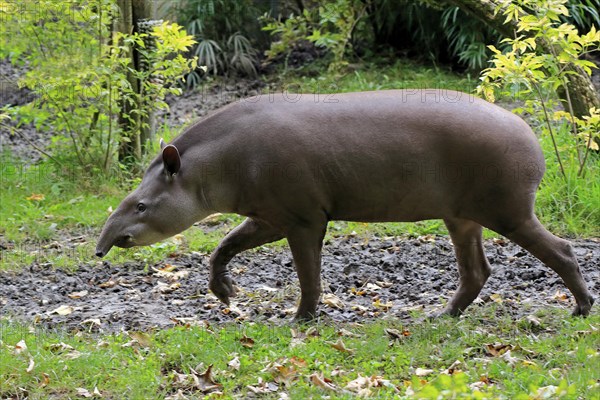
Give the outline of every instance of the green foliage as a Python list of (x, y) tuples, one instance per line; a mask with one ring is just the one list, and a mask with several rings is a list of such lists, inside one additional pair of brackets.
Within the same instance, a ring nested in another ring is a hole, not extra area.
[[(504, 95), (526, 99), (524, 107), (519, 111), (525, 111), (533, 115), (543, 115), (541, 127), (544, 134), (548, 134), (552, 140), (557, 160), (562, 175), (566, 179), (566, 170), (557, 141), (552, 110), (558, 99), (564, 101), (570, 108), (565, 112), (560, 112), (553, 115), (570, 123), (573, 134), (578, 139), (568, 148), (577, 156), (568, 158), (577, 162), (579, 176), (583, 175), (590, 150), (596, 146), (595, 140), (598, 136), (599, 111), (595, 109), (590, 110), (591, 115), (583, 120), (576, 119), (573, 115), (569, 93), (568, 78), (569, 71), (564, 67), (569, 64), (579, 66), (586, 73), (591, 75), (591, 68), (596, 68), (593, 63), (582, 58), (583, 55), (599, 48), (600, 44), (600, 34), (593, 26), (588, 33), (580, 35), (574, 26), (561, 22), (559, 17), (568, 15), (567, 0), (521, 0), (517, 3), (507, 3), (503, 11), (507, 21), (517, 21), (519, 36), (502, 40), (510, 47), (504, 52), (490, 46), (495, 55), (492, 61), (493, 66), (483, 71), (481, 84), (478, 90), (490, 100), (494, 100), (494, 90), (501, 90)], [(557, 99), (555, 92), (560, 88), (564, 89), (567, 98)], [(544, 51), (539, 51), (541, 45)]]
[(328, 50), (332, 54), (332, 59), (329, 65), (329, 70), (340, 72), (344, 70), (348, 64), (347, 58), (352, 48), (351, 39), (358, 25), (366, 14), (368, 3), (357, 0), (328, 0), (313, 8), (306, 8), (301, 15), (295, 16), (291, 15), (285, 20), (272, 18), (265, 15), (262, 19), (264, 25), (263, 30), (278, 36), (266, 53), (267, 57), (271, 59), (281, 54), (289, 55), (296, 43), (302, 40), (308, 40), (317, 46)]
[(600, 27), (600, 0), (569, 0), (566, 6), (569, 11), (569, 15), (561, 15), (561, 21), (571, 23), (577, 27), (580, 32), (588, 32), (593, 26)]
[[(185, 0), (177, 3), (173, 2), (178, 21), (185, 26), (189, 34), (193, 35), (198, 43), (193, 52), (198, 58), (198, 65), (205, 66), (207, 72), (214, 75), (221, 74), (252, 76), (257, 76), (258, 50), (264, 40), (257, 21), (258, 16), (265, 11), (252, 0)], [(188, 78), (188, 86), (193, 87), (195, 83), (200, 81), (201, 71), (197, 70), (192, 72)]]
[[(142, 129), (148, 128), (148, 116), (155, 110), (169, 108), (164, 100), (168, 92), (175, 95), (181, 94), (181, 89), (174, 84), (180, 80), (190, 71), (195, 69), (197, 65), (197, 59), (188, 59), (182, 55), (187, 52), (195, 42), (178, 24), (164, 22), (159, 26), (155, 26), (151, 33), (142, 33), (124, 34), (119, 32), (114, 35), (115, 45), (107, 47), (105, 67), (110, 67), (113, 72), (112, 79), (107, 85), (113, 85), (117, 81), (117, 89), (118, 101), (132, 105), (129, 112), (121, 113), (120, 117), (130, 120), (130, 130), (120, 137), (121, 141), (137, 140), (135, 147), (137, 160), (141, 160), (142, 153), (141, 146), (145, 143), (138, 143)], [(137, 66), (131, 56), (131, 51), (135, 48), (140, 58)], [(140, 68), (138, 64), (143, 64), (145, 68)], [(133, 87), (131, 76), (136, 84)]]
[(448, 7), (440, 1), (377, 0), (373, 0), (369, 16), (375, 36), (376, 44), (389, 44), (404, 51), (408, 50), (414, 55), (427, 58), (434, 62), (454, 62), (473, 70), (479, 70), (486, 66), (490, 51), (486, 48), (487, 44), (499, 42), (500, 37), (496, 32), (478, 19), (467, 14), (457, 7)]
[[(111, 21), (118, 16), (118, 10), (113, 0), (86, 1), (78, 0), (70, 2), (43, 1), (0, 4), (0, 56), (7, 56), (15, 63), (27, 63), (30, 68), (19, 84), (32, 90), (36, 98), (34, 102), (8, 110), (18, 125), (33, 123), (37, 129), (52, 132), (54, 152), (64, 158), (66, 153), (85, 170), (109, 170), (114, 163), (118, 142), (130, 140), (148, 122), (144, 119), (153, 109), (165, 107), (164, 98), (167, 92), (178, 94), (179, 90), (171, 86), (196, 64), (182, 56), (192, 44), (191, 38), (177, 25), (165, 23), (149, 34), (111, 34)], [(129, 114), (122, 115), (135, 123), (134, 132), (122, 133), (114, 121), (124, 104), (137, 104)], [(139, 62), (149, 66), (143, 70), (136, 68), (131, 56), (132, 46), (136, 46), (141, 56)], [(133, 90), (131, 76), (140, 84), (141, 91)], [(154, 43), (152, 48), (147, 48), (148, 38)]]

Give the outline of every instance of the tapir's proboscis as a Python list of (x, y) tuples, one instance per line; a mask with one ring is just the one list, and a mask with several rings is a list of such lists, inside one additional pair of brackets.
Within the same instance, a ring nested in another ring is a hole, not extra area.
[(239, 252), (287, 237), (300, 283), (301, 298), (296, 317), (309, 320), (315, 316), (321, 292), (320, 272), (322, 244), (328, 222), (334, 220), (370, 222), (414, 221), (443, 218), (453, 242), (460, 275), (457, 290), (441, 313), (457, 316), (475, 300), (491, 272), (482, 244), (482, 228), (486, 227), (508, 238), (530, 252), (558, 274), (576, 299), (575, 315), (588, 315), (594, 301), (581, 274), (575, 255), (569, 243), (546, 230), (534, 214), (535, 194), (545, 170), (545, 162), (536, 136), (524, 121), (506, 110), (465, 93), (443, 90), (392, 90), (328, 95), (290, 94), (264, 95), (242, 100), (224, 107), (192, 125), (167, 145), (161, 142), (161, 154), (151, 162), (139, 187), (127, 196), (107, 220), (97, 244), (96, 255), (103, 257), (113, 246), (124, 247), (147, 245), (177, 234), (214, 212), (237, 213), (248, 218), (224, 237), (210, 258), (210, 290), (226, 304), (236, 291), (226, 265)]

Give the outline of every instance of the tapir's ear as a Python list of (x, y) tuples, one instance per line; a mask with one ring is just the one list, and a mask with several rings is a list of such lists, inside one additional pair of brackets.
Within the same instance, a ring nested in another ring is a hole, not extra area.
[(179, 152), (175, 146), (171, 145), (167, 145), (162, 149), (162, 153), (164, 168), (165, 172), (170, 176), (177, 174), (180, 169), (181, 161)]
[(163, 139), (164, 138), (160, 138), (160, 149), (163, 150), (165, 148), (166, 144)]

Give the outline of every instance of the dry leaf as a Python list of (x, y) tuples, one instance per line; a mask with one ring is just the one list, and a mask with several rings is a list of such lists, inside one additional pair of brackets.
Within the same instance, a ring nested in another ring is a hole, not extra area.
[(269, 382), (264, 382), (263, 383), (262, 378), (258, 378), (258, 382), (257, 386), (253, 386), (249, 385), (246, 387), (251, 391), (256, 394), (265, 394), (278, 391), (279, 388), (277, 384)]
[(329, 342), (325, 342), (328, 344), (332, 347), (341, 352), (352, 354), (353, 354), (355, 350), (346, 348), (346, 347), (341, 338), (339, 338), (336, 343)]
[(502, 295), (495, 293), (491, 295), (490, 294), (490, 299), (494, 302), (499, 304), (503, 303)]
[(34, 369), (35, 365), (34, 359), (32, 358), (30, 358), (29, 364), (26, 370), (27, 373), (29, 373)]
[(24, 340), (20, 340), (15, 346), (13, 352), (15, 354), (20, 354), (22, 353), (27, 352), (28, 349), (26, 344)]
[(31, 193), (33, 194), (25, 199), (29, 201), (39, 201), (37, 202), (44, 200), (45, 196), (44, 194)]
[(385, 331), (391, 339), (395, 340), (400, 339), (402, 339), (411, 335), (410, 331), (408, 329), (404, 329), (400, 331), (396, 329), (386, 328)]
[(562, 292), (559, 290), (557, 290), (555, 294), (554, 294), (552, 298), (555, 300), (562, 302), (568, 301), (568, 296), (566, 293)]
[(91, 398), (93, 395), (87, 389), (83, 388), (76, 388), (77, 396), (88, 398)]
[(358, 337), (360, 336), (343, 328), (341, 328), (338, 332), (339, 337), (340, 336), (353, 337)]
[(485, 349), (487, 354), (494, 357), (498, 357), (505, 353), (505, 352), (509, 351), (513, 349), (513, 346), (507, 344), (495, 343), (493, 344), (487, 344), (485, 345)]
[(117, 281), (112, 278), (109, 279), (109, 280), (105, 282), (98, 285), (101, 288), (111, 288), (117, 285), (118, 283)]
[(332, 381), (320, 376), (316, 374), (318, 373), (315, 373), (309, 376), (310, 381), (314, 384), (314, 385), (326, 390), (337, 392), (338, 388), (330, 382)]
[(452, 375), (461, 371), (462, 370), (458, 369), (462, 363), (458, 360), (456, 360), (449, 368), (442, 372), (443, 374)]
[(136, 341), (137, 343), (143, 347), (150, 347), (152, 343), (151, 337), (147, 333), (141, 332), (137, 332), (133, 331), (135, 332), (130, 332), (128, 333), (129, 337)]
[(303, 359), (293, 356), (290, 360), (289, 359), (290, 363), (300, 368), (306, 368), (307, 366), (307, 362)]
[(323, 295), (323, 303), (328, 306), (332, 308), (343, 309), (345, 306), (341, 299), (334, 294), (330, 293), (326, 293), (328, 294)]
[(234, 370), (238, 371), (240, 368), (241, 364), (238, 356), (235, 356), (232, 360), (227, 363), (228, 367)]
[(87, 296), (89, 292), (86, 290), (81, 290), (83, 291), (73, 292), (69, 294), (68, 293), (68, 297), (72, 299), (78, 299)]
[(533, 315), (528, 315), (526, 318), (526, 319), (532, 326), (536, 327), (540, 327), (542, 324), (540, 320), (536, 317)]
[(62, 342), (58, 342), (60, 343), (56, 343), (50, 344), (45, 346), (45, 348), (54, 353), (60, 353), (68, 351), (73, 351), (74, 349), (73, 347), (69, 345)]
[(46, 386), (50, 383), (49, 375), (46, 373), (42, 373), (42, 381), (40, 383), (40, 387), (42, 387), (42, 388)]
[(255, 342), (253, 339), (244, 335), (240, 340), (241, 345), (247, 348), (251, 348), (254, 346)]
[(62, 316), (68, 315), (72, 313), (75, 309), (73, 306), (65, 305), (63, 305), (49, 312), (48, 314), (56, 314)]
[(376, 299), (372, 304), (374, 307), (387, 311), (392, 308), (393, 304), (391, 301), (387, 302), (383, 302), (379, 299)]
[(433, 373), (435, 371), (431, 369), (417, 368), (415, 371), (415, 375), (419, 377), (421, 377), (429, 375)]

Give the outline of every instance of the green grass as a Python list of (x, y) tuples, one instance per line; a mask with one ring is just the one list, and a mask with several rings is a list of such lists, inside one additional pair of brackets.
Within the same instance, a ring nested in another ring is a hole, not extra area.
[[(291, 399), (310, 398), (355, 398), (357, 389), (346, 388), (356, 378), (379, 376), (379, 384), (369, 389), (374, 398), (398, 397), (431, 399), (446, 398), (531, 399), (544, 388), (555, 386), (560, 392), (548, 398), (589, 399), (600, 397), (600, 337), (597, 333), (600, 317), (597, 313), (586, 319), (568, 317), (566, 311), (537, 314), (539, 325), (525, 320), (515, 321), (510, 318), (489, 319), (500, 305), (473, 306), (465, 317), (459, 320), (448, 319), (404, 325), (382, 320), (362, 325), (338, 325), (322, 322), (306, 326), (275, 326), (248, 322), (208, 327), (179, 327), (147, 333), (123, 333), (111, 335), (73, 334), (0, 322), (0, 398), (76, 398), (78, 387), (92, 392), (97, 387), (104, 398), (126, 399), (163, 398), (180, 390), (190, 398), (203, 398), (202, 388), (210, 383), (200, 376), (211, 365), (215, 388), (226, 398), (248, 398), (252, 392), (251, 386), (258, 390), (274, 389), (265, 398), (279, 398), (279, 392), (286, 392)], [(314, 382), (314, 375), (329, 382), (334, 389), (327, 389)], [(400, 339), (392, 339), (385, 329), (395, 329), (402, 333)], [(456, 362), (454, 373), (448, 376), (442, 373)], [(197, 371), (198, 387), (193, 383), (193, 371)], [(17, 350), (21, 341), (26, 344), (27, 350)], [(343, 347), (331, 346), (342, 339)]]
[(290, 72), (280, 78), (281, 80), (278, 84), (285, 90), (296, 93), (329, 93), (414, 88), (434, 88), (471, 91), (476, 87), (477, 81), (467, 76), (458, 75), (446, 69), (420, 64), (410, 60), (397, 59), (393, 61), (387, 61), (379, 64), (371, 63), (362, 64), (355, 70), (342, 76), (328, 73), (321, 73), (317, 76), (305, 75), (306, 71)]

